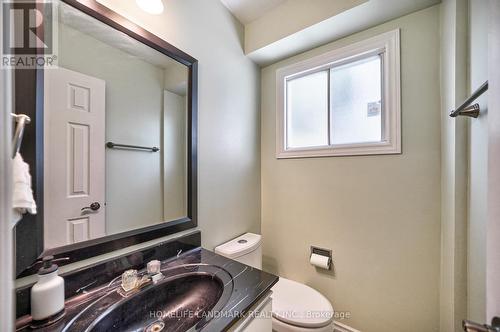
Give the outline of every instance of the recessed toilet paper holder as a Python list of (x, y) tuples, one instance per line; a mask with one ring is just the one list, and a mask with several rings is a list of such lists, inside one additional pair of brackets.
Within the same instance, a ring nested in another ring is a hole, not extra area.
[(330, 270), (332, 266), (332, 250), (318, 247), (315, 246), (311, 246), (310, 249), (311, 250), (310, 255), (310, 260), (313, 254), (315, 254), (323, 256), (328, 257), (328, 269)]

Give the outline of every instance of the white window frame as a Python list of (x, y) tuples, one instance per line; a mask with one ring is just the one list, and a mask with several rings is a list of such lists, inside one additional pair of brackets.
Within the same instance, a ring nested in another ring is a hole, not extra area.
[[(312, 58), (278, 69), (276, 75), (277, 100), (276, 109), (276, 158), (295, 158), (337, 156), (369, 155), (388, 154), (401, 154), (401, 95), (400, 72), (400, 31), (397, 29), (344, 47), (336, 49)], [(355, 61), (376, 54), (381, 55), (382, 71), (382, 138), (380, 142), (357, 143), (314, 147), (286, 148), (286, 81), (295, 78)]]

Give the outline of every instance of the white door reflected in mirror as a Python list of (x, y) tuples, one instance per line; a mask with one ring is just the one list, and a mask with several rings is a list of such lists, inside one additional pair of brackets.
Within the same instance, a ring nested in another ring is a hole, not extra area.
[(44, 77), (44, 143), (45, 148), (44, 167), (45, 190), (44, 201), (45, 219), (44, 226), (44, 247), (52, 248), (106, 236), (105, 215), (105, 206), (89, 214), (81, 208), (88, 206), (93, 202), (105, 202), (105, 148), (103, 144), (105, 137), (105, 106), (106, 84), (104, 80), (66, 69), (61, 68), (46, 71)]

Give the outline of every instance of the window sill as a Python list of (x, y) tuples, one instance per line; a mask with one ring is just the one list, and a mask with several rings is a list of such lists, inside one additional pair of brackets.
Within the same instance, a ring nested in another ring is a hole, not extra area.
[(280, 151), (278, 150), (276, 154), (276, 159), (303, 158), (330, 157), (362, 156), (365, 155), (382, 155), (401, 154), (401, 146), (400, 142), (378, 142), (376, 143), (350, 144), (334, 146), (303, 148), (293, 148)]

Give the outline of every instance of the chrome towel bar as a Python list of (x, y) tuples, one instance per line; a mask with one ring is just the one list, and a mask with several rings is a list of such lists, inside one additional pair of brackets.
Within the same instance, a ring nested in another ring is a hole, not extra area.
[(470, 105), (485, 92), (488, 90), (488, 81), (484, 82), (476, 91), (472, 93), (472, 95), (461, 104), (457, 109), (450, 112), (450, 117), (465, 116), (476, 118), (480, 115), (480, 107), (477, 103)]
[(30, 123), (31, 121), (30, 117), (24, 114), (19, 114), (11, 113), (11, 116), (15, 119), (16, 123), (16, 128), (13, 140), (13, 148), (12, 157), (13, 159), (20, 150), (24, 133), (25, 125)]
[(108, 148), (115, 149), (115, 148), (120, 149), (140, 150), (155, 152), (158, 152), (160, 149), (157, 147), (150, 147), (131, 145), (123, 144), (119, 144), (111, 142), (107, 142), (106, 145)]

